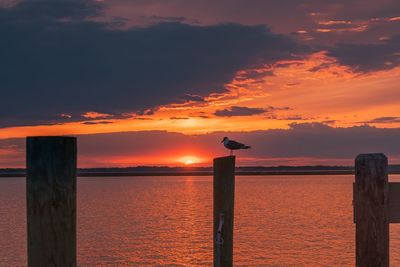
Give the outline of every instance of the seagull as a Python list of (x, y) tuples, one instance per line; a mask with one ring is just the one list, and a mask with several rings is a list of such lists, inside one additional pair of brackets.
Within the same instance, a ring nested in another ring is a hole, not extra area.
[(226, 148), (230, 150), (230, 155), (233, 155), (233, 150), (247, 149), (251, 148), (251, 147), (235, 141), (234, 140), (230, 140), (228, 137), (224, 137), (221, 143), (223, 143)]

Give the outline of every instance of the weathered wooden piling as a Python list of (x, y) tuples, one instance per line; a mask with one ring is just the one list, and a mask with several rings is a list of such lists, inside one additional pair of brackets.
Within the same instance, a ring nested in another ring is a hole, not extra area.
[(77, 262), (76, 257), (76, 179), (77, 149), (76, 138), (70, 137), (28, 137), (26, 142), (27, 162), (27, 224), (28, 246), (28, 267), (56, 266), (76, 266)]
[(384, 154), (362, 154), (357, 157), (355, 161), (355, 173), (354, 198), (354, 217), (356, 225), (356, 267), (389, 267), (389, 229), (388, 206), (389, 193), (388, 172), (388, 160)]
[(214, 202), (213, 216), (214, 218), (213, 236), (214, 242), (214, 267), (233, 267), (233, 232), (234, 210), (235, 173), (235, 156), (229, 156), (227, 157), (215, 158), (213, 166), (214, 170), (213, 186)]

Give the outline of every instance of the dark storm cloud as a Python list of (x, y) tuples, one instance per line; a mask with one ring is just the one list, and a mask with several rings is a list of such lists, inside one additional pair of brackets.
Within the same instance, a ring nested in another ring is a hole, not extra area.
[(189, 96), (195, 96), (198, 100), (211, 93), (225, 92), (224, 84), (230, 81), (237, 71), (262, 63), (272, 63), (280, 59), (288, 59), (300, 49), (294, 41), (281, 35), (274, 34), (264, 26), (246, 26), (235, 24), (230, 24), (207, 26), (197, 26), (178, 23), (165, 23), (153, 25), (149, 27), (122, 29), (112, 22), (106, 23), (91, 19), (104, 11), (98, 2), (75, 0), (43, 1), (23, 1), (10, 8), (0, 8), (0, 83), (2, 104), (0, 106), (0, 127), (54, 122), (63, 121), (66, 117), (57, 117), (61, 114), (72, 115), (72, 119), (78, 115), (88, 111), (113, 114), (150, 109), (160, 105), (182, 101)]
[(264, 113), (268, 110), (261, 108), (254, 108), (237, 106), (233, 106), (228, 109), (224, 109), (215, 111), (214, 115), (222, 117), (242, 116), (248, 116), (260, 114)]
[[(356, 155), (362, 153), (368, 153), (383, 152), (393, 159), (399, 158), (400, 144), (400, 128), (387, 129), (364, 126), (345, 128), (335, 128), (319, 123), (304, 123), (300, 124), (291, 124), (291, 129), (282, 129), (247, 132), (221, 132), (195, 136), (161, 131), (125, 132), (117, 133), (78, 135), (79, 145), (79, 157), (81, 164), (88, 166), (110, 165), (109, 159), (115, 157), (128, 157), (132, 159), (136, 157), (152, 156), (169, 151), (173, 152), (183, 148), (187, 151), (194, 151), (210, 157), (227, 154), (225, 150), (218, 142), (225, 136), (252, 145), (252, 149), (240, 152), (239, 160), (246, 158), (264, 159), (263, 164), (270, 164), (274, 158), (301, 158), (309, 158), (311, 164), (313, 159), (322, 160), (343, 159), (346, 164), (351, 165)], [(8, 140), (0, 140), (0, 150), (15, 149), (16, 153), (8, 153), (1, 165), (5, 167), (7, 162), (19, 162), (19, 167), (24, 165), (24, 139), (10, 139)], [(255, 165), (259, 163), (249, 161), (246, 165)], [(279, 164), (286, 165), (281, 159)], [(149, 164), (157, 164), (156, 161)]]
[(335, 46), (328, 51), (328, 55), (337, 58), (340, 64), (349, 66), (358, 71), (367, 72), (395, 68), (400, 65), (400, 36), (396, 37), (388, 40), (386, 42), (370, 44), (342, 43)]

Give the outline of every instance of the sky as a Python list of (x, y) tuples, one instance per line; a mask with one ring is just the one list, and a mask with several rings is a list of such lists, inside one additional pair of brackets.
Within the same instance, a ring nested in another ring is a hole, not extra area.
[(226, 136), (250, 145), (253, 149), (237, 152), (240, 166), (313, 165), (352, 165), (356, 155), (360, 153), (384, 152), (392, 164), (400, 164), (400, 3), (395, 0), (328, 0), (324, 1), (308, 0), (105, 0), (32, 0), (28, 1), (0, 0), (0, 167), (23, 167), (25, 163), (25, 136), (62, 135), (78, 136), (79, 167), (98, 167), (150, 165), (183, 166), (187, 164), (210, 166), (213, 158), (229, 154), (219, 142)]

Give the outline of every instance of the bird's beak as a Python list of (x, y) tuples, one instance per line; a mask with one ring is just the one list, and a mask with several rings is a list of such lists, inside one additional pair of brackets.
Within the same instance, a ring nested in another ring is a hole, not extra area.
[(220, 142), (223, 143), (225, 141), (223, 140)]

